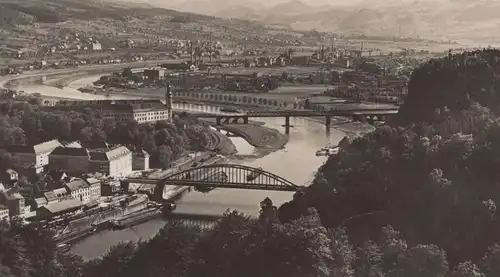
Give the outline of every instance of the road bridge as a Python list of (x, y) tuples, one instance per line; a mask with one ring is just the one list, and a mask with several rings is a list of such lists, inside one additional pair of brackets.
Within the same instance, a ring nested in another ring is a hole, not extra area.
[[(128, 178), (121, 181), (121, 185), (124, 190), (128, 191), (129, 184), (133, 183), (142, 184), (152, 184), (156, 185), (154, 192), (154, 198), (158, 200), (162, 200), (163, 190), (165, 185), (182, 186), (193, 186), (197, 188), (208, 190), (216, 188), (227, 188), (240, 189), (261, 190), (284, 191), (298, 191), (302, 188), (285, 179), (272, 173), (265, 171), (259, 168), (255, 168), (242, 165), (230, 164), (212, 164), (198, 167), (189, 168), (170, 175), (163, 178), (154, 179), (148, 178)], [(222, 171), (226, 176), (226, 178), (221, 178), (220, 174)]]
[(326, 132), (329, 134), (331, 125), (331, 117), (349, 117), (356, 121), (367, 122), (371, 124), (382, 121), (386, 121), (391, 116), (395, 116), (398, 112), (399, 108), (395, 107), (395, 108), (347, 109), (334, 109), (326, 111), (300, 110), (263, 111), (251, 111), (242, 113), (228, 114), (193, 113), (188, 113), (192, 116), (198, 118), (215, 118), (216, 125), (233, 124), (249, 124), (249, 118), (280, 117), (285, 117), (285, 122), (284, 126), (286, 135), (290, 133), (290, 128), (293, 127), (290, 123), (290, 117), (325, 117)]

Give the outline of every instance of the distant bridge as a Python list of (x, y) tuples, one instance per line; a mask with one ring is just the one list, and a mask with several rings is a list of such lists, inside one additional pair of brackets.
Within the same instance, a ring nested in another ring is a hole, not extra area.
[(285, 122), (284, 126), (286, 135), (290, 133), (290, 128), (293, 127), (290, 123), (290, 117), (325, 117), (326, 130), (328, 134), (331, 126), (331, 117), (339, 116), (340, 117), (348, 117), (352, 118), (356, 121), (367, 122), (373, 124), (379, 121), (386, 121), (389, 117), (398, 113), (399, 108), (382, 108), (360, 109), (334, 109), (326, 111), (300, 110), (263, 111), (251, 111), (243, 113), (227, 114), (195, 113), (189, 113), (191, 116), (199, 118), (215, 118), (216, 125), (231, 124), (248, 124), (251, 117), (255, 118), (260, 117), (285, 117)]
[[(224, 188), (259, 190), (288, 191), (297, 191), (302, 188), (285, 179), (272, 173), (260, 169), (242, 165), (230, 164), (212, 164), (187, 169), (173, 174), (160, 179), (140, 178), (129, 178), (121, 181), (122, 188), (128, 191), (128, 185), (132, 183), (143, 184), (152, 184), (156, 185), (155, 192), (155, 198), (161, 199), (165, 185), (182, 186), (192, 186), (203, 189)], [(218, 173), (224, 172), (227, 177), (221, 179)]]

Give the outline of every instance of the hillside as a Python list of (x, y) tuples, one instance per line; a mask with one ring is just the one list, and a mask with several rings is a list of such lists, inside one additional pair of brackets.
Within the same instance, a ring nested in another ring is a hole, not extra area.
[[(211, 16), (177, 11), (170, 9), (160, 8), (145, 4), (122, 2), (116, 0), (0, 0), (0, 57), (13, 57), (14, 53), (22, 52), (28, 59), (45, 57), (49, 50), (55, 47), (59, 49), (64, 57), (64, 47), (75, 47), (75, 36), (85, 42), (96, 40), (100, 42), (105, 49), (117, 48), (118, 43), (129, 40), (134, 41), (138, 53), (143, 49), (152, 49), (158, 44), (166, 45), (172, 43), (172, 39), (185, 40), (208, 40), (211, 33), (213, 40), (231, 44), (251, 39), (256, 42), (275, 36), (272, 30), (265, 28), (262, 23), (248, 21), (237, 19), (224, 19)], [(72, 41), (69, 46), (68, 39)]]
[(256, 10), (251, 13), (237, 13), (237, 7), (229, 11), (222, 10), (215, 15), (222, 17), (236, 17), (248, 20), (256, 20), (271, 24), (279, 24), (299, 29), (316, 29), (322, 31), (331, 31), (343, 34), (354, 34), (404, 36), (420, 36), (428, 38), (445, 38), (453, 40), (462, 40), (495, 42), (496, 32), (500, 19), (497, 15), (500, 11), (500, 2), (490, 0), (478, 1), (446, 0), (430, 1), (426, 0), (406, 1), (386, 1), (381, 4), (367, 3), (342, 7), (331, 7), (327, 6), (317, 7), (295, 0), (286, 3), (282, 3), (270, 8)]

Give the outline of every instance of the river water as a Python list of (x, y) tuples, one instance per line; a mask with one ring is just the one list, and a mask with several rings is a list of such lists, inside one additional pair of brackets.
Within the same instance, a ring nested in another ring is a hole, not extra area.
[[(308, 120), (300, 118), (291, 118), (293, 127), (289, 136), (289, 141), (285, 148), (260, 158), (251, 158), (235, 162), (254, 167), (261, 167), (298, 185), (308, 185), (319, 167), (326, 161), (326, 157), (318, 157), (314, 155), (318, 149), (330, 143), (335, 144), (343, 138), (344, 133), (333, 130), (328, 138), (325, 134), (325, 129), (324, 125)], [(277, 207), (292, 199), (293, 192), (258, 191), (254, 190), (230, 189), (216, 189), (205, 194), (193, 190), (180, 199), (177, 205), (177, 211), (188, 213), (221, 214), (228, 209), (235, 210), (254, 216), (258, 214), (260, 201), (268, 196)], [(146, 240), (154, 236), (165, 223), (162, 219), (156, 219), (123, 230), (113, 231), (103, 231), (79, 241), (72, 247), (72, 251), (86, 259), (90, 259), (98, 257), (105, 253), (110, 247), (124, 241), (131, 241)], [(256, 152), (254, 148), (241, 138), (231, 138), (240, 155), (250, 156)], [(177, 104), (174, 108), (200, 112), (217, 112), (220, 108), (207, 105), (203, 106), (190, 104)], [(252, 120), (264, 122), (265, 126), (279, 130), (284, 134), (284, 118), (257, 118)], [(32, 92), (33, 87), (24, 86), (21, 90)], [(74, 94), (75, 87), (70, 89)]]

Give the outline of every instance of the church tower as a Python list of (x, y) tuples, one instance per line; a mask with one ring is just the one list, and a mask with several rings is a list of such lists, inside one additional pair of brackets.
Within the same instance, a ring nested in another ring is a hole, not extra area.
[(168, 115), (168, 120), (171, 122), (173, 122), (172, 113), (173, 108), (172, 95), (171, 89), (170, 82), (168, 82), (166, 87), (165, 96), (165, 102), (167, 107)]

